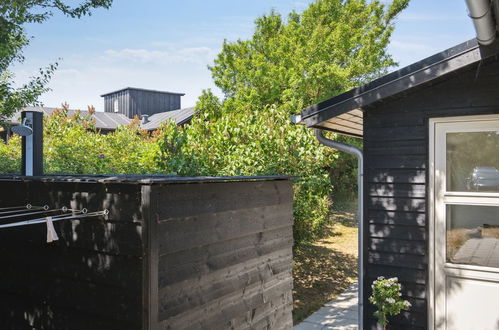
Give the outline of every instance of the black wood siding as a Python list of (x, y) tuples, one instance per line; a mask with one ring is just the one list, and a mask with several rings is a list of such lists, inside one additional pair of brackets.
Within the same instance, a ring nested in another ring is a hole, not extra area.
[[(129, 185), (74, 183), (58, 183), (10, 181), (0, 181), (0, 200), (2, 206), (14, 206), (29, 203), (36, 205), (49, 205), (53, 208), (69, 206), (79, 209), (85, 207), (92, 211), (110, 209), (110, 216), (106, 222), (101, 217), (53, 223), (61, 240), (50, 244), (46, 244), (46, 227), (42, 225), (33, 225), (0, 230), (0, 257), (2, 266), (0, 272), (0, 322), (2, 329), (142, 329), (143, 265), (143, 249), (142, 228), (144, 221), (141, 209), (141, 185)], [(7, 219), (0, 223), (12, 222), (20, 219)]]
[(427, 306), (428, 288), (428, 177), (429, 118), (499, 113), (499, 64), (495, 58), (472, 68), (445, 76), (438, 82), (368, 108), (364, 110), (365, 190), (365, 265), (366, 279), (364, 283), (365, 295), (365, 329), (375, 329), (374, 311), (367, 299), (371, 293), (371, 283), (379, 276), (397, 276), (402, 284), (404, 298), (409, 300), (413, 305), (411, 309), (394, 318), (390, 325), (390, 329), (418, 329), (427, 328), (428, 320)]
[(157, 288), (159, 329), (292, 329), (292, 289), (292, 190), (290, 181), (274, 181), (270, 182), (245, 182), (183, 185), (173, 189), (167, 186), (155, 189), (155, 201), (168, 201), (157, 205), (158, 264)]
[(126, 89), (110, 94), (104, 96), (104, 112), (114, 112), (114, 103), (116, 99), (118, 102), (119, 113), (121, 113), (132, 119), (136, 116), (140, 117), (140, 116), (145, 114), (150, 115), (171, 110), (181, 109), (181, 94), (142, 90), (138, 89)]
[[(0, 329), (94, 329), (98, 330), (175, 329), (292, 329), (292, 196), (291, 181), (283, 179), (266, 181), (240, 178), (234, 181), (158, 183), (154, 177), (146, 183), (140, 181), (144, 177), (136, 177), (125, 182), (95, 182), (60, 181), (49, 178), (7, 179), (3, 176), (0, 180), (0, 207), (47, 204), (53, 208), (70, 206), (76, 209), (87, 208), (89, 212), (106, 209), (110, 211), (109, 218), (91, 218), (54, 222), (60, 241), (46, 244), (46, 226), (42, 224), (0, 230)], [(0, 219), (0, 223), (9, 223), (19, 219)]]

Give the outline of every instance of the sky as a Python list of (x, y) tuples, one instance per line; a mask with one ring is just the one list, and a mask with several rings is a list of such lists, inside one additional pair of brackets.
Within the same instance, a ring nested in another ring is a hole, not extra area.
[[(135, 87), (186, 93), (182, 100), (182, 107), (194, 106), (203, 89), (211, 88), (220, 97), (221, 93), (214, 84), (207, 66), (211, 64), (220, 50), (224, 39), (231, 41), (249, 38), (253, 32), (255, 19), (273, 9), (286, 16), (291, 10), (302, 11), (313, 1), (273, 0), (213, 0), (209, 1), (193, 0), (174, 1), (170, 0), (114, 0), (113, 5), (109, 10), (101, 9), (94, 11), (92, 16), (76, 20), (57, 15), (42, 24), (27, 25), (27, 33), (34, 38), (25, 50), (25, 62), (11, 67), (18, 84), (23, 83), (40, 68), (59, 61), (59, 67), (49, 85), (52, 90), (41, 96), (41, 100), (45, 106), (56, 107), (66, 102), (74, 109), (86, 110), (88, 105), (93, 105), (99, 111), (103, 111), (103, 100), (99, 95), (126, 87)], [(405, 66), (470, 39), (475, 36), (471, 21), (468, 17), (464, 0), (412, 0), (410, 5), (397, 19), (389, 50), (401, 68)]]

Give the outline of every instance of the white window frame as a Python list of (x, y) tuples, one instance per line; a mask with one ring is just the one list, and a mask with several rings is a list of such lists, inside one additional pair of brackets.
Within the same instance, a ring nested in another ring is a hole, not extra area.
[[(442, 170), (440, 165), (438, 169), (436, 163), (445, 166), (446, 154), (446, 143), (436, 147), (436, 140), (445, 141), (445, 134), (455, 132), (471, 132), (497, 130), (499, 119), (499, 114), (493, 115), (465, 116), (455, 117), (433, 118), (429, 118), (429, 183), (428, 213), (429, 221), (429, 239), (428, 243), (429, 261), (428, 269), (429, 273), (429, 281), (427, 290), (428, 296), (428, 329), (433, 330), (435, 327), (435, 289), (436, 281), (435, 276), (436, 258), (435, 253), (436, 239), (443, 239), (435, 236), (435, 221), (436, 215), (443, 217), (445, 216), (444, 210), (447, 205), (457, 205), (461, 204), (470, 205), (474, 205), (495, 206), (499, 205), (499, 192), (446, 192), (446, 175), (440, 175), (438, 181), (435, 177), (436, 172)], [(489, 267), (466, 265), (462, 265), (446, 263), (446, 267), (453, 269), (450, 271), (464, 275), (468, 274), (476, 279), (476, 273), (473, 271), (490, 272), (491, 276), (499, 278), (499, 270)], [(446, 251), (437, 251), (445, 255)], [(439, 127), (439, 132), (437, 132), (437, 124)], [(455, 125), (460, 122), (462, 125)], [(443, 193), (439, 190), (443, 188)], [(437, 208), (437, 204), (442, 207)], [(443, 242), (439, 241), (439, 246)]]

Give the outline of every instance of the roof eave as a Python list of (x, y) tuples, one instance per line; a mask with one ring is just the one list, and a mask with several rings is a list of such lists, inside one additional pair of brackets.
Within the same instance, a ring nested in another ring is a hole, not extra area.
[(142, 88), (129, 87), (125, 87), (125, 88), (120, 89), (110, 92), (100, 95), (100, 97), (104, 97), (110, 95), (120, 92), (128, 90), (135, 90), (149, 92), (167, 94), (174, 95), (185, 96), (185, 93), (172, 92), (166, 91), (155, 90)]
[[(301, 113), (302, 121), (299, 123), (311, 127), (333, 130), (320, 125), (325, 121), (354, 110), (361, 110), (365, 107), (376, 102), (429, 82), (442, 76), (480, 61), (499, 53), (499, 42), (487, 47), (479, 46), (475, 38), (445, 51), (437, 54), (375, 80), (372, 82), (307, 108), (303, 109)], [(334, 130), (339, 133), (347, 135), (353, 135), (346, 132), (340, 130)]]

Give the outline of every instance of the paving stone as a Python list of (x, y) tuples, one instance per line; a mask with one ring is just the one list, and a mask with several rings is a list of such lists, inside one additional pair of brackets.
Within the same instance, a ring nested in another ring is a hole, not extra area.
[(356, 308), (341, 308), (329, 306), (325, 306), (320, 309), (313, 314), (312, 316), (316, 314), (319, 316), (328, 316), (336, 318), (357, 319), (358, 315), (358, 309)]
[(315, 330), (319, 329), (322, 330), (323, 326), (323, 325), (318, 324), (314, 323), (311, 323), (304, 321), (293, 327), (293, 330)]
[(332, 318), (327, 318), (329, 319), (325, 319), (322, 323), (325, 327), (322, 329), (339, 329), (342, 327), (348, 327), (352, 328), (353, 327), (357, 328), (357, 321), (356, 319), (352, 319)]
[(341, 294), (335, 299), (329, 302), (316, 312), (310, 316), (301, 323), (295, 326), (293, 330), (311, 330), (316, 329), (325, 330), (329, 329), (346, 330), (358, 329), (357, 323), (358, 321), (358, 311), (357, 284), (354, 284)]
[(358, 306), (358, 299), (356, 294), (354, 297), (341, 297), (341, 296), (336, 299), (331, 301), (324, 305), (327, 307), (339, 308), (356, 309)]
[(322, 330), (332, 329), (339, 330), (357, 330), (358, 328), (358, 326), (357, 325), (351, 326), (352, 325), (341, 326), (337, 325), (339, 326), (326, 326), (321, 329)]
[(350, 322), (357, 323), (357, 311), (349, 309), (345, 309), (325, 307), (327, 308), (322, 309), (308, 317), (305, 321), (312, 323), (316, 323), (324, 325), (332, 324), (330, 323), (337, 321), (346, 320), (346, 322)]

